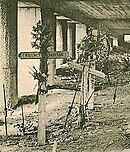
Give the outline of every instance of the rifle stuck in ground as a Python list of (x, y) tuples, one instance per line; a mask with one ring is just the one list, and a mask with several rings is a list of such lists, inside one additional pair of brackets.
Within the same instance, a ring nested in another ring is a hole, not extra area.
[[(74, 94), (73, 99), (69, 108), (69, 110), (66, 117), (64, 128), (65, 128), (68, 120), (68, 118), (71, 113), (73, 106), (77, 93), (77, 91), (78, 90), (76, 90)], [(85, 66), (83, 64), (83, 67), (82, 71), (79, 76), (79, 80), (77, 85), (77, 89), (79, 88), (80, 83), (82, 76)]]
[(5, 121), (5, 131), (7, 137), (8, 135), (7, 122), (7, 107), (6, 98), (6, 94), (5, 85), (3, 83), (3, 87), (4, 97), (4, 107), (5, 105), (4, 109)]

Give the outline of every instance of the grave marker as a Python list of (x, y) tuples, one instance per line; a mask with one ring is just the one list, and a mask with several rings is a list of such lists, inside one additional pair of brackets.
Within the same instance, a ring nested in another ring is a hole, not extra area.
[[(38, 100), (39, 98), (39, 102), (38, 111), (39, 115), (38, 119), (39, 117), (38, 132), (38, 142), (41, 144), (45, 144), (46, 128), (46, 94), (45, 96), (46, 85), (44, 81), (41, 87), (42, 91), (39, 95)], [(18, 53), (20, 54), (18, 55), (20, 59), (42, 59), (45, 57), (39, 52), (20, 52), (22, 53)], [(69, 53), (66, 51), (57, 51), (53, 52), (49, 51), (51, 52), (47, 52), (47, 59), (64, 59), (69, 57)]]

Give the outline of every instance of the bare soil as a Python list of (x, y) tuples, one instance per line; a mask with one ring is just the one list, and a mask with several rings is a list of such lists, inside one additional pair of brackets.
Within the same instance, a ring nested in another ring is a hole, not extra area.
[(17, 108), (14, 112), (8, 112), (8, 137), (5, 136), (4, 125), (4, 115), (1, 114), (0, 119), (0, 151), (3, 152), (44, 152), (42, 151), (48, 152), (52, 151), (53, 144), (56, 139), (57, 143), (57, 152), (120, 152), (130, 147), (130, 88), (130, 84), (124, 86), (120, 86), (117, 91), (117, 98), (114, 104), (113, 103), (114, 88), (108, 88), (95, 93), (95, 109), (87, 111), (89, 115), (89, 119), (90, 120), (86, 121), (85, 127), (82, 131), (79, 126), (78, 121), (79, 93), (77, 94), (75, 103), (71, 114), (69, 117), (66, 128), (64, 128), (65, 121), (69, 106), (73, 99), (74, 91), (64, 90), (56, 90), (50, 91), (47, 97), (47, 104), (46, 108), (47, 116), (47, 138), (46, 145), (42, 146), (38, 145), (37, 140), (38, 105), (32, 104), (24, 105), (24, 113), (25, 121), (26, 135), (22, 136), (22, 129), (21, 125), (22, 121), (21, 114), (21, 107)]

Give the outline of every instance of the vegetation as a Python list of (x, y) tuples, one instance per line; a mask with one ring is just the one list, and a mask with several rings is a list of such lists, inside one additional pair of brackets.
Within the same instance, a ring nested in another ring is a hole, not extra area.
[(34, 41), (30, 44), (32, 44), (32, 48), (38, 49), (40, 52), (42, 56), (42, 62), (40, 62), (40, 72), (43, 73), (47, 74), (48, 69), (47, 68), (47, 53), (48, 49), (51, 45), (51, 38), (52, 36), (50, 30), (50, 26), (48, 25), (44, 25), (44, 23), (43, 23), (39, 20), (37, 24), (35, 25), (37, 26), (33, 26), (32, 32), (33, 38)]
[(36, 102), (36, 95), (23, 95), (25, 96), (21, 96), (18, 100), (18, 103), (12, 108), (15, 109), (17, 109), (15, 108), (22, 106), (20, 105), (32, 104)]

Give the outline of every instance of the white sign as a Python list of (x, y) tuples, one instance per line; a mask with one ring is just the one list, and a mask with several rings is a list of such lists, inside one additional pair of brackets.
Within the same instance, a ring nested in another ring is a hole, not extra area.
[(40, 52), (22, 52), (20, 53), (19, 54), (19, 58), (22, 59), (41, 59), (41, 55)]
[(56, 51), (54, 52), (48, 51), (47, 55), (48, 59), (64, 59), (69, 57), (69, 53), (66, 51)]
[[(47, 53), (47, 58), (50, 59), (61, 59), (68, 58), (69, 57), (69, 53), (66, 51), (61, 51), (51, 52), (51, 51)], [(42, 57), (41, 53), (39, 52), (23, 52), (19, 53), (19, 58), (22, 59), (41, 59)]]

